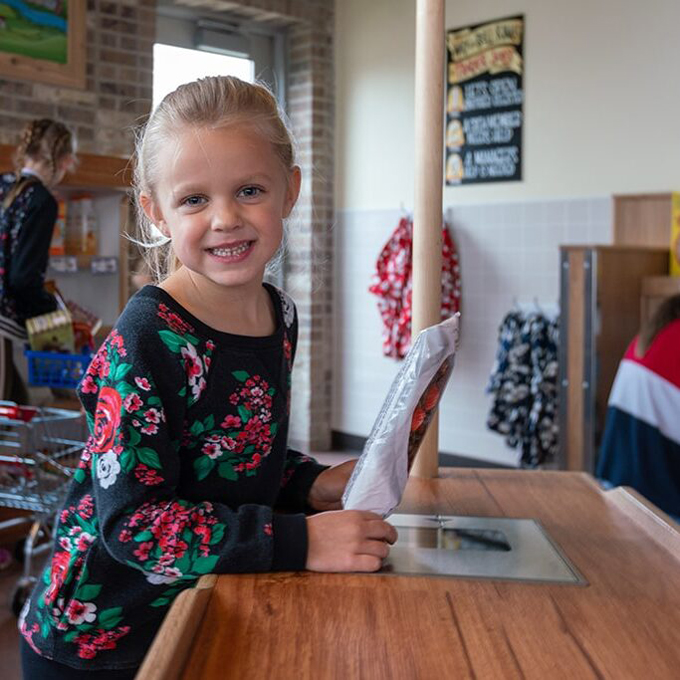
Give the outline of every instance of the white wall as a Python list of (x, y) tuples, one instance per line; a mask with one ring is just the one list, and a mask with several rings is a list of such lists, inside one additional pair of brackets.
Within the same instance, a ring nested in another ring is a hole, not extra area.
[[(680, 86), (678, 81), (680, 4), (677, 0), (470, 0), (448, 0), (445, 26), (453, 28), (521, 13), (525, 14), (524, 182), (445, 188), (444, 205), (558, 196), (593, 196), (615, 193), (670, 190), (680, 186)], [(338, 208), (387, 209), (413, 203), (414, 38), (415, 0), (339, 0), (336, 4), (337, 162), (336, 199)]]
[[(450, 218), (460, 255), (463, 280), (463, 338), (452, 381), (443, 401), (439, 448), (444, 451), (512, 465), (518, 456), (484, 426), (490, 402), (484, 392), (496, 346), (497, 327), (514, 298), (527, 303), (535, 297), (548, 306), (558, 299), (558, 245), (582, 242), (608, 243), (611, 238), (611, 208), (608, 197), (613, 193), (662, 191), (680, 187), (680, 89), (677, 72), (680, 61), (680, 42), (674, 36), (680, 21), (680, 3), (675, 0), (570, 0), (525, 0), (514, 3), (501, 0), (452, 0), (447, 3), (447, 27), (451, 28), (522, 13), (525, 17), (524, 182), (445, 188), (443, 209)], [(381, 356), (380, 321), (375, 300), (367, 290), (377, 255), (398, 221), (400, 204), (411, 210), (413, 202), (414, 42), (415, 0), (339, 0), (336, 4), (336, 193), (334, 321), (333, 429), (365, 437), (399, 364)]]

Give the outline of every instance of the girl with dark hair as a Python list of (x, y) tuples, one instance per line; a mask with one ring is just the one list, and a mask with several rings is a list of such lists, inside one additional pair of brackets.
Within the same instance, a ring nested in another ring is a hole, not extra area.
[(601, 448), (597, 476), (609, 484), (632, 486), (668, 514), (680, 519), (680, 294), (665, 300), (628, 348), (621, 362), (610, 394), (605, 431)]
[(26, 319), (56, 310), (56, 299), (44, 289), (44, 281), (53, 229), (56, 221), (58, 205), (51, 191), (75, 164), (75, 140), (70, 130), (60, 122), (47, 119), (39, 119), (26, 124), (14, 155), (15, 172), (0, 176), (0, 398), (26, 403), (27, 395), (12, 358), (12, 340), (23, 342), (26, 338), (24, 326)]

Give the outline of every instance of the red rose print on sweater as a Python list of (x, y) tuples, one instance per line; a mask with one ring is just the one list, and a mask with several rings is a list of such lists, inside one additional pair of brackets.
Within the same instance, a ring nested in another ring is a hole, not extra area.
[(93, 453), (106, 453), (113, 447), (121, 420), (121, 413), (122, 401), (120, 396), (115, 389), (108, 387), (103, 387), (100, 392), (98, 402), (96, 407), (93, 432), (94, 438)]

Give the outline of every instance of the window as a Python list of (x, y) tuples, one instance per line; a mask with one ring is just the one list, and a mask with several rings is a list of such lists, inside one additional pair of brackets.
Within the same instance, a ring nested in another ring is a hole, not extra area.
[(256, 79), (267, 83), (273, 90), (281, 106), (285, 109), (285, 31), (281, 29), (244, 21), (225, 12), (196, 11), (192, 9), (176, 6), (173, 0), (158, 0), (156, 30), (157, 42), (154, 46), (153, 87), (153, 107), (157, 105), (165, 95), (181, 84), (206, 75), (233, 75), (251, 82)]
[(243, 80), (250, 82), (254, 81), (254, 63), (250, 58), (233, 56), (193, 49), (189, 49), (160, 43), (155, 43), (153, 53), (154, 62), (153, 73), (153, 109), (170, 92), (177, 88), (181, 84), (192, 81), (200, 77), (219, 75), (233, 75)]

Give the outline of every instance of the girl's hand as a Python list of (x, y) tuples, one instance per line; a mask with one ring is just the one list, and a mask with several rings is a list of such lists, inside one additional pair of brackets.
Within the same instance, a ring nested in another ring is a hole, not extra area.
[(354, 510), (333, 511), (307, 517), (308, 547), (306, 569), (313, 571), (336, 572), (377, 571), (389, 553), (389, 544), (393, 544), (397, 538), (397, 532), (393, 526), (381, 519), (379, 515), (370, 512)]
[(357, 462), (355, 459), (330, 468), (324, 471), (317, 477), (312, 486), (308, 495), (308, 503), (315, 511), (322, 512), (342, 509), (341, 498), (347, 483)]

